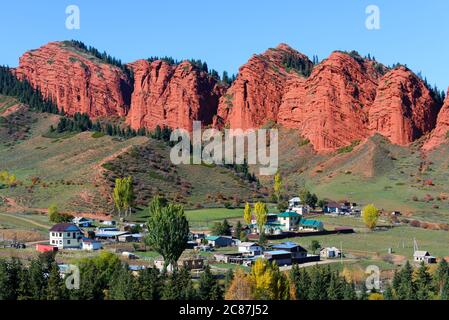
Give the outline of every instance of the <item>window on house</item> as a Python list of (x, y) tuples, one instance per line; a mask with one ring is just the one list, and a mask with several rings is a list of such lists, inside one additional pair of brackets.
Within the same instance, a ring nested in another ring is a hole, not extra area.
[(69, 238), (71, 233), (69, 232), (68, 232), (67, 235)]
[(69, 244), (71, 244), (70, 240), (67, 240), (67, 244), (71, 245)]

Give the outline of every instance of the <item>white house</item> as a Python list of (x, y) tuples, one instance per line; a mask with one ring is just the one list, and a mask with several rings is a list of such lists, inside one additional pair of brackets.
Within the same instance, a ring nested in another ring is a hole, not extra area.
[(325, 247), (327, 248), (322, 248), (320, 251), (320, 256), (324, 258), (337, 258), (341, 257), (341, 250), (335, 247)]
[(301, 201), (300, 197), (295, 197), (289, 200), (289, 207), (296, 207), (301, 205)]
[(309, 213), (309, 209), (307, 205), (303, 205), (301, 202), (301, 200), (299, 197), (295, 197), (289, 200), (288, 210), (294, 212), (295, 212), (301, 215), (304, 215)]
[(278, 221), (283, 227), (283, 231), (291, 231), (297, 229), (299, 224), (301, 220), (301, 215), (293, 211), (287, 211), (282, 213), (277, 216)]
[(415, 251), (414, 254), (414, 261), (419, 263), (423, 261), (430, 264), (432, 263), (436, 263), (436, 258), (430, 255), (431, 254), (427, 251)]
[(261, 255), (263, 252), (263, 248), (259, 245), (257, 243), (251, 242), (241, 242), (238, 246), (238, 252), (241, 253), (256, 256)]
[(93, 221), (84, 217), (75, 217), (72, 221), (73, 223), (79, 227), (91, 227), (93, 222), (91, 222)]
[(50, 244), (59, 248), (60, 249), (67, 249), (74, 248), (78, 249), (81, 247), (82, 239), (83, 235), (81, 229), (74, 224), (70, 223), (60, 223), (55, 225), (49, 230), (50, 240)]
[(85, 237), (82, 241), (82, 249), (84, 250), (91, 251), (98, 250), (102, 249), (102, 245), (101, 242), (92, 239), (86, 238)]

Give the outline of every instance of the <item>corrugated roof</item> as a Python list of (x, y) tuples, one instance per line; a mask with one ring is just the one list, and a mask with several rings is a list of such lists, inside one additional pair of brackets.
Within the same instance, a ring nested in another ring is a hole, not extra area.
[(303, 220), (305, 219), (301, 220), (300, 224), (304, 226), (307, 226), (318, 227), (322, 226), (323, 223), (321, 221), (315, 220)]
[(278, 215), (278, 217), (290, 217), (288, 218), (295, 217), (299, 217), (301, 216), (297, 213), (292, 211), (287, 211), (285, 212), (284, 212)]
[(290, 255), (291, 253), (287, 251), (283, 250), (275, 250), (271, 251), (266, 251), (265, 254), (268, 255), (279, 255), (288, 254)]
[(74, 224), (70, 223), (61, 223), (54, 225), (50, 230), (50, 232), (81, 232), (81, 229)]
[(285, 242), (283, 243), (277, 244), (272, 246), (273, 248), (278, 249), (291, 249), (296, 247), (300, 247), (303, 251), (308, 251), (301, 246), (295, 243), (291, 242)]

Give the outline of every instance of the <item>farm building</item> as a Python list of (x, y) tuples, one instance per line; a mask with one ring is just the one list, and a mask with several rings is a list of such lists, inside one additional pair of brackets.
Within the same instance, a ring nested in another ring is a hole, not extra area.
[(99, 231), (95, 232), (95, 237), (98, 239), (109, 240), (113, 240), (118, 241), (119, 237), (125, 235), (129, 233), (126, 231), (117, 231), (101, 230), (103, 231)]
[(243, 242), (238, 245), (238, 252), (243, 254), (255, 256), (260, 255), (263, 253), (263, 249), (261, 246), (254, 242)]
[(235, 241), (229, 236), (207, 236), (206, 239), (211, 246), (214, 247), (224, 247), (231, 246), (235, 244)]
[(84, 217), (75, 217), (72, 221), (74, 224), (81, 228), (91, 227), (93, 222), (91, 222), (93, 221)]
[(302, 259), (307, 257), (307, 250), (301, 246), (295, 243), (291, 242), (285, 242), (283, 243), (277, 244), (272, 246), (273, 249), (278, 250), (290, 252), (292, 259)]
[(415, 251), (413, 256), (415, 262), (424, 262), (430, 264), (436, 263), (436, 258), (430, 255), (431, 254), (427, 251)]
[(61, 249), (67, 249), (74, 248), (78, 249), (81, 247), (81, 243), (83, 234), (80, 228), (74, 224), (70, 223), (60, 223), (55, 225), (49, 230), (50, 240), (50, 244), (55, 246)]
[(320, 251), (320, 256), (324, 258), (337, 258), (341, 257), (341, 250), (335, 247), (325, 247), (327, 248), (322, 248)]
[(322, 222), (323, 221), (313, 220), (308, 220), (304, 219), (300, 221), (300, 226), (302, 230), (321, 231), (325, 230), (324, 229), (324, 226)]
[(278, 266), (291, 265), (292, 263), (292, 256), (290, 252), (283, 250), (275, 250), (273, 251), (268, 251), (264, 252), (264, 256), (267, 260), (271, 262), (275, 262)]
[(102, 245), (101, 242), (92, 239), (86, 238), (85, 237), (82, 241), (82, 249), (84, 250), (91, 251), (98, 250), (102, 249)]

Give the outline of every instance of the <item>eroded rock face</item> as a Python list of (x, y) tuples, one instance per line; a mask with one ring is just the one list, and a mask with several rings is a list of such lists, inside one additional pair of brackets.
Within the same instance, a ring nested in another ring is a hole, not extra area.
[(133, 129), (144, 127), (148, 129), (153, 129), (158, 125), (191, 130), (193, 120), (199, 120), (204, 125), (210, 125), (217, 111), (219, 98), (225, 90), (225, 86), (207, 73), (200, 70), (189, 62), (185, 61), (178, 65), (171, 65), (164, 61), (158, 60), (151, 63), (145, 60), (139, 60), (129, 65), (134, 72), (135, 84), (132, 100), (132, 107), (127, 117), (127, 121)]
[(259, 127), (271, 121), (277, 122), (278, 118), (279, 108), (281, 104), (286, 82), (290, 78), (300, 79), (302, 76), (293, 69), (289, 70), (285, 67), (288, 60), (293, 61), (300, 65), (303, 65), (305, 69), (312, 69), (312, 62), (304, 55), (296, 51), (285, 44), (281, 44), (275, 48), (271, 49), (260, 55), (254, 55), (245, 65), (240, 68), (237, 78), (227, 92), (220, 100), (217, 118), (214, 120), (217, 126), (224, 125), (234, 128), (246, 129)]
[(330, 151), (350, 144), (354, 141), (363, 139), (368, 136), (367, 123), (368, 119), (366, 112), (372, 104), (375, 98), (378, 79), (380, 75), (369, 61), (358, 61), (346, 53), (334, 52), (330, 57), (315, 67), (310, 77), (305, 80), (294, 79), (290, 80), (281, 105), (279, 115), (279, 123), (289, 128), (298, 129), (304, 137), (310, 140), (316, 150), (321, 151)]
[(19, 66), (15, 71), (18, 78), (28, 80), (32, 86), (41, 90), (44, 96), (56, 102), (59, 108), (64, 110), (67, 114), (72, 115), (77, 112), (85, 113), (94, 118), (100, 116), (123, 116), (127, 114), (131, 103), (132, 83), (126, 74), (119, 68), (108, 64), (90, 55), (79, 50), (65, 42), (52, 42), (38, 49), (27, 52), (20, 58)]
[[(375, 61), (363, 58), (354, 53), (335, 52), (322, 62), (314, 66), (306, 56), (283, 44), (254, 56), (240, 68), (237, 78), (229, 88), (218, 80), (189, 61), (173, 64), (160, 60), (155, 61), (139, 60), (128, 65), (134, 74), (134, 83), (123, 69), (109, 64), (66, 42), (52, 42), (38, 49), (27, 52), (20, 59), (20, 65), (14, 72), (18, 78), (26, 79), (35, 87), (40, 89), (45, 97), (53, 99), (68, 115), (76, 112), (87, 113), (90, 117), (113, 116), (122, 117), (133, 129), (146, 128), (152, 131), (157, 125), (191, 130), (193, 120), (200, 120), (204, 126), (239, 128), (244, 130), (276, 123), (291, 129), (298, 129), (302, 136), (310, 141), (316, 151), (331, 151), (379, 133), (395, 144), (406, 145), (435, 129), (439, 108), (424, 82), (404, 66), (390, 70)], [(424, 148), (430, 149), (445, 140), (449, 119), (448, 100), (438, 118), (438, 125)]]
[(438, 115), (436, 126), (432, 132), (429, 139), (423, 146), (423, 150), (428, 151), (433, 149), (437, 147), (443, 143), (448, 141), (449, 123), (449, 88), (448, 93), (446, 97), (445, 102)]
[(384, 66), (373, 60), (365, 59), (354, 53), (334, 52), (330, 57), (314, 67), (309, 77), (301, 76), (294, 72), (288, 72), (281, 60), (286, 51), (307, 61), (303, 56), (283, 44), (275, 49), (271, 49), (261, 55), (252, 57), (240, 70), (238, 78), (221, 100), (216, 124), (233, 128), (249, 129), (259, 127), (271, 121), (292, 129), (298, 129), (303, 137), (308, 139), (317, 151), (332, 151), (379, 133), (390, 139), (395, 144), (406, 145), (432, 130), (435, 125), (438, 107), (425, 83), (409, 70), (404, 67), (389, 70)]
[(388, 138), (393, 144), (406, 145), (425, 134), (431, 131), (435, 126), (439, 108), (431, 95), (429, 89), (425, 86), (424, 82), (409, 70), (403, 67), (399, 67), (389, 72), (380, 80), (375, 101), (369, 112), (369, 128), (371, 132), (381, 134)]

